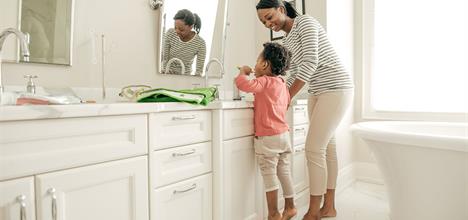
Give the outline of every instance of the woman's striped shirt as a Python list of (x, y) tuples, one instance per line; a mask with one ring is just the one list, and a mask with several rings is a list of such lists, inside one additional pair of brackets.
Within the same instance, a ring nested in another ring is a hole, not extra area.
[(284, 45), (292, 52), (291, 66), (288, 72), (289, 76), (286, 84), (290, 87), (296, 78), (309, 84), (308, 93), (315, 95), (325, 92), (354, 88), (353, 83), (348, 73), (340, 61), (334, 49), (329, 41), (325, 31), (318, 21), (310, 16), (306, 15), (301, 15), (294, 18), (294, 23), (291, 30), (283, 40)]
[[(190, 40), (186, 42), (182, 41), (176, 33), (174, 29), (172, 28), (167, 31), (165, 35), (163, 44), (164, 48), (162, 59), (163, 67), (162, 71), (165, 71), (167, 62), (171, 59), (175, 57), (181, 59), (185, 66), (185, 74), (190, 75), (192, 71), (192, 64), (196, 55), (197, 58), (195, 75), (200, 75), (203, 73), (203, 69), (206, 55), (206, 44), (204, 40), (197, 34)], [(181, 67), (179, 62), (172, 62), (171, 65), (170, 70), (180, 73)]]

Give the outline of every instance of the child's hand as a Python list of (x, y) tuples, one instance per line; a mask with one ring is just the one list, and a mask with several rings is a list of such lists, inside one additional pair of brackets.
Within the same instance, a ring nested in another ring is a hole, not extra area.
[(249, 74), (253, 72), (252, 68), (251, 68), (248, 66), (242, 66), (237, 68), (241, 71), (240, 72), (239, 74), (242, 74), (249, 75), (251, 75)]

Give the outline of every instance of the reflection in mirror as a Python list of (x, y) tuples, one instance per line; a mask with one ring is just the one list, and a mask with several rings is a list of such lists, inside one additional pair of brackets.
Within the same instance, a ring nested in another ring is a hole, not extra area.
[[(219, 2), (224, 0), (205, 0), (201, 5), (199, 1), (187, 0), (172, 0), (165, 2), (162, 13), (160, 55), (160, 73), (164, 73), (184, 75), (202, 76), (207, 62), (210, 60), (213, 50), (219, 50), (221, 46), (218, 42), (214, 46), (213, 41), (221, 41), (214, 38), (219, 36), (215, 32), (215, 25), (220, 26), (216, 22), (224, 22), (224, 17), (225, 11), (218, 12)], [(183, 62), (185, 71), (182, 71), (182, 64)]]
[[(190, 75), (192, 72), (196, 75), (202, 75), (206, 54), (206, 44), (204, 39), (199, 35), (202, 24), (200, 17), (196, 14), (186, 9), (182, 9), (177, 12), (173, 18), (174, 20), (174, 27), (167, 30), (164, 35), (162, 61), (162, 66), (166, 73)], [(192, 64), (196, 57), (195, 69), (194, 72), (192, 70)], [(171, 62), (173, 61), (180, 61), (178, 62)]]
[(22, 0), (21, 7), (21, 26), (20, 28), (22, 32), (29, 35), (30, 62), (54, 64), (71, 65), (72, 22), (72, 12), (73, 0)]

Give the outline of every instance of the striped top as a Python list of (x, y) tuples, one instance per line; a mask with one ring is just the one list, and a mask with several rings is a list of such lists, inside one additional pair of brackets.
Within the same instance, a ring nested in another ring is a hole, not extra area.
[(334, 49), (329, 41), (325, 31), (318, 21), (310, 16), (306, 15), (301, 15), (294, 18), (294, 23), (291, 30), (283, 40), (283, 44), (292, 52), (291, 66), (288, 72), (289, 76), (287, 82), (288, 88), (292, 85), (295, 79), (298, 79), (309, 84), (308, 93), (315, 95), (325, 92), (354, 88), (353, 83), (348, 73), (340, 61)]
[[(195, 74), (200, 76), (203, 72), (203, 70), (206, 54), (206, 45), (204, 40), (197, 34), (190, 40), (186, 42), (182, 41), (176, 33), (175, 29), (171, 28), (166, 32), (163, 43), (164, 47), (162, 58), (162, 71), (165, 71), (167, 62), (171, 59), (175, 57), (181, 59), (185, 66), (185, 74), (190, 75), (192, 71), (192, 66), (195, 56), (197, 57)], [(171, 63), (170, 71), (173, 71), (180, 74), (181, 67), (179, 62), (176, 61)]]

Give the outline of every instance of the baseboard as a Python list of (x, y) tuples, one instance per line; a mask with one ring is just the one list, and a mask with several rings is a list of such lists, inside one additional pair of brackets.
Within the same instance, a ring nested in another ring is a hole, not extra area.
[(346, 166), (339, 170), (339, 175), (338, 175), (336, 192), (339, 193), (351, 186), (357, 181), (374, 184), (383, 185), (384, 183), (382, 176), (380, 171), (375, 163), (361, 162), (355, 162)]

